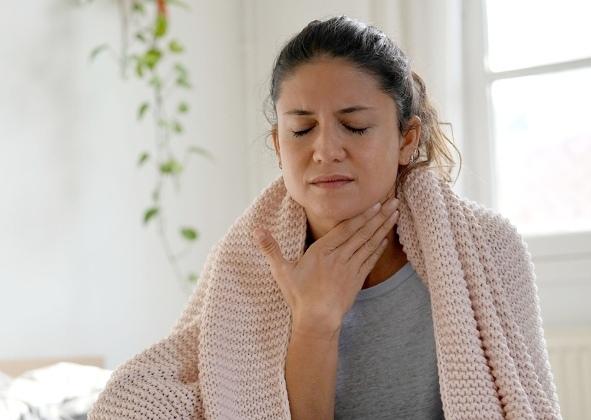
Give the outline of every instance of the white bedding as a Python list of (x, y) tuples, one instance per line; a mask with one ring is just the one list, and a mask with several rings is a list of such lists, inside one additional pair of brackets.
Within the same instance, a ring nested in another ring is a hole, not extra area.
[(63, 362), (42, 368), (28, 371), (14, 378), (0, 372), (0, 420), (81, 420), (86, 419), (86, 414), (111, 375), (112, 371), (91, 366)]

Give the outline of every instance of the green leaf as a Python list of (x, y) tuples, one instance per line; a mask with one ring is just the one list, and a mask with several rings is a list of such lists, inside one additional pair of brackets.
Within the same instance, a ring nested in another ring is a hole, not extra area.
[(180, 113), (187, 113), (189, 110), (189, 105), (185, 102), (180, 102), (178, 105), (177, 111)]
[(136, 63), (136, 73), (140, 79), (141, 77), (142, 79), (144, 72), (144, 65), (143, 63), (139, 58)]
[(149, 81), (149, 85), (150, 85), (156, 88), (156, 89), (160, 89), (161, 85), (161, 79), (157, 76), (153, 76)]
[(138, 109), (138, 114), (137, 118), (140, 120), (141, 120), (146, 112), (149, 108), (149, 103), (147, 102), (143, 102)]
[(159, 191), (159, 189), (155, 189), (152, 193), (152, 199), (155, 203), (156, 202), (158, 201), (160, 196)]
[(182, 76), (176, 79), (176, 84), (179, 86), (186, 88), (191, 88), (191, 86), (187, 80), (186, 77), (182, 77)]
[(164, 127), (164, 128), (168, 127), (168, 123), (167, 121), (163, 119), (159, 119), (158, 122), (158, 126), (160, 127)]
[(188, 281), (192, 283), (196, 283), (199, 278), (198, 275), (194, 273), (190, 273), (188, 276)]
[(177, 160), (173, 159), (170, 159), (160, 165), (160, 172), (164, 174), (176, 174), (181, 172), (183, 168), (181, 164)]
[(147, 41), (146, 38), (142, 32), (138, 32), (135, 34), (135, 38), (140, 41), (145, 43)]
[(142, 152), (139, 157), (138, 162), (138, 166), (140, 166), (147, 161), (149, 157), (149, 153), (147, 152)]
[(184, 47), (176, 40), (174, 39), (170, 41), (169, 46), (170, 51), (174, 53), (180, 53), (184, 51)]
[(173, 121), (172, 126), (173, 131), (177, 133), (179, 133), (183, 132), (183, 126), (177, 121)]
[(167, 20), (165, 16), (160, 14), (156, 16), (156, 21), (154, 27), (154, 35), (156, 38), (160, 38), (164, 36), (166, 34), (167, 28)]
[(148, 68), (152, 70), (156, 65), (159, 61), (161, 59), (162, 55), (161, 51), (156, 48), (150, 48), (144, 55), (141, 60)]
[(180, 63), (176, 63), (174, 67), (177, 72), (178, 72), (179, 76), (183, 76), (186, 77), (188, 73), (188, 72), (185, 66)]
[(146, 224), (159, 213), (159, 208), (157, 207), (152, 207), (148, 209), (147, 209), (144, 214), (144, 224)]
[(102, 52), (108, 49), (110, 45), (106, 44), (102, 44), (100, 45), (95, 47), (91, 52), (89, 58), (92, 61)]
[(197, 231), (192, 228), (188, 227), (185, 227), (180, 230), (181, 235), (186, 239), (190, 241), (195, 241), (193, 240), (197, 239), (198, 235)]
[(193, 146), (195, 145), (188, 147), (187, 150), (190, 153), (194, 153), (202, 155), (211, 159), (213, 159), (213, 156), (206, 150), (198, 146)]
[(132, 11), (141, 14), (145, 14), (145, 8), (143, 4), (141, 2), (137, 1), (133, 3), (132, 7)]

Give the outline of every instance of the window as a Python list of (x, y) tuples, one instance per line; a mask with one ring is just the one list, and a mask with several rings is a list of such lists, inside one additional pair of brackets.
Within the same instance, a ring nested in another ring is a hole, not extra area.
[(591, 231), (591, 109), (588, 102), (591, 97), (591, 27), (588, 23), (591, 16), (591, 2), (579, 0), (550, 1), (522, 0), (487, 0), (485, 10), (486, 23), (484, 64), (490, 91), (489, 105), (492, 112), (492, 139), (494, 146), (494, 177), (496, 184), (496, 204), (498, 209), (515, 223), (523, 234), (535, 235), (587, 231)]
[(472, 196), (508, 217), (527, 241), (541, 278), (558, 280), (568, 276), (582, 280), (591, 265), (591, 108), (591, 26), (587, 23), (591, 15), (591, 2), (583, 0), (552, 1), (544, 0), (480, 0), (463, 2), (465, 109), (465, 155), (476, 169), (474, 187), (468, 186)]

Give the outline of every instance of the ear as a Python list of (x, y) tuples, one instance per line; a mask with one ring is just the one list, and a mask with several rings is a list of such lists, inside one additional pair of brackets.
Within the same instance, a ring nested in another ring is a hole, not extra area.
[(412, 156), (415, 152), (418, 146), (421, 133), (421, 121), (419, 117), (415, 115), (409, 119), (406, 131), (402, 135), (402, 142), (400, 146), (399, 157), (399, 165), (408, 165)]
[(277, 124), (274, 124), (271, 129), (271, 133), (274, 149), (278, 160), (280, 161), (280, 148), (278, 136), (278, 128)]

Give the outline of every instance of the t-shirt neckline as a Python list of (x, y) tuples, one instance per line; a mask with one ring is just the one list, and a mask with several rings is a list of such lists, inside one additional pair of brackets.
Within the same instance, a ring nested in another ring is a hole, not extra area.
[(401, 284), (413, 274), (414, 270), (409, 260), (407, 263), (387, 279), (376, 285), (365, 289), (361, 289), (356, 297), (356, 301), (361, 301), (376, 297), (394, 289)]

